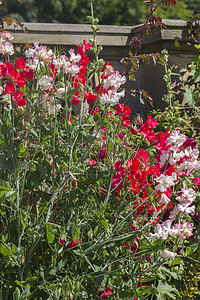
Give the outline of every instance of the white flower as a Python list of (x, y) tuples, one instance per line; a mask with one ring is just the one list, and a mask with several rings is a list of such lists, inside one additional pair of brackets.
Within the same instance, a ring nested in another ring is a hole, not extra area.
[(188, 200), (192, 202), (196, 199), (196, 193), (193, 188), (182, 188), (181, 190), (181, 194), (175, 198), (176, 200), (180, 202), (183, 201)]
[(55, 58), (53, 59), (53, 63), (55, 66), (55, 68), (60, 69), (63, 67), (65, 63), (68, 59), (66, 56), (62, 55), (61, 58)]
[(165, 165), (166, 162), (169, 161), (170, 155), (171, 155), (171, 151), (169, 150), (165, 151), (160, 155), (160, 165)]
[(118, 93), (116, 92), (112, 92), (114, 91), (110, 90), (106, 93), (101, 95), (99, 99), (99, 102), (103, 105), (108, 104), (112, 106), (116, 105), (119, 101), (122, 96), (123, 98), (125, 93), (124, 90)]
[(81, 57), (78, 53), (77, 56), (74, 52), (74, 49), (71, 49), (68, 51), (70, 55), (70, 61), (74, 64), (78, 63), (80, 61)]
[(156, 241), (155, 240), (160, 238), (165, 239), (167, 239), (169, 234), (169, 232), (171, 229), (172, 220), (168, 220), (164, 222), (163, 222), (162, 226), (161, 224), (157, 224), (154, 230), (154, 234), (151, 234), (151, 237), (150, 237), (152, 241)]
[(103, 87), (107, 89), (110, 88), (115, 91), (119, 89), (121, 85), (125, 84), (126, 80), (126, 77), (125, 76), (121, 76), (117, 70), (116, 72), (112, 74), (105, 79), (103, 83)]
[(167, 260), (171, 258), (175, 258), (177, 254), (178, 253), (174, 253), (165, 249), (161, 252), (161, 256), (166, 259), (167, 259)]
[(186, 171), (192, 172), (200, 169), (200, 161), (197, 160), (199, 155), (199, 150), (195, 148), (193, 150), (191, 147), (187, 147), (184, 152), (184, 159), (183, 163), (182, 163), (176, 168), (181, 171), (185, 170)]
[(169, 198), (163, 193), (161, 193), (161, 197), (159, 201), (160, 204), (166, 204), (170, 202), (170, 198)]
[(32, 48), (27, 49), (29, 50), (25, 50), (25, 56), (28, 58), (33, 58), (34, 52), (35, 50)]
[(161, 192), (165, 192), (167, 189), (168, 188), (175, 185), (175, 182), (174, 182), (177, 178), (177, 174), (173, 172), (171, 176), (164, 175), (162, 174), (154, 180), (157, 182), (159, 182), (159, 184), (155, 186), (155, 190), (157, 190)]
[(14, 38), (11, 32), (5, 31), (1, 33), (1, 41), (4, 42), (9, 41), (14, 39)]
[(46, 89), (47, 91), (47, 89), (52, 87), (53, 86), (52, 84), (53, 78), (49, 76), (45, 75), (43, 76), (39, 79), (39, 85), (41, 85), (45, 91)]
[(40, 56), (42, 60), (46, 63), (47, 63), (52, 59), (53, 51), (51, 49), (47, 51), (46, 47), (43, 47), (39, 52), (39, 58)]
[(67, 88), (60, 88), (56, 90), (56, 95), (59, 97), (61, 97), (63, 93), (65, 93), (66, 92), (67, 94)]
[(186, 238), (191, 236), (193, 231), (193, 224), (189, 222), (183, 221), (183, 223), (182, 224), (178, 223), (174, 225), (174, 226), (169, 232), (170, 236), (172, 237), (177, 236), (182, 240), (186, 239)]
[(1, 43), (0, 44), (0, 53), (4, 54), (3, 55), (7, 54), (9, 55), (13, 55), (14, 53), (14, 48), (13, 44), (10, 43), (6, 41), (7, 42)]
[(169, 138), (167, 138), (168, 145), (172, 145), (174, 150), (179, 148), (179, 147), (183, 145), (183, 144), (186, 140), (186, 136), (182, 134), (178, 134), (180, 133), (180, 130), (175, 130), (173, 131), (172, 131)]
[(79, 71), (79, 66), (75, 64), (73, 64), (68, 61), (66, 61), (63, 67), (63, 71), (65, 74), (69, 74), (68, 73), (72, 75), (73, 76), (75, 76)]

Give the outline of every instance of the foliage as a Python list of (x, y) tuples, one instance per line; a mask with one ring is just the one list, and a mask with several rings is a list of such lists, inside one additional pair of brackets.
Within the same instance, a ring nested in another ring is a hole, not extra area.
[[(8, 0), (6, 15), (13, 17), (21, 21), (32, 22), (41, 22), (76, 23), (85, 23), (86, 21), (85, 16), (89, 14), (90, 10), (90, 1), (86, 0), (58, 0), (54, 1), (52, 0), (48, 1), (42, 0), (25, 0), (22, 5), (16, 3), (16, 0)], [(101, 21), (101, 24), (112, 25), (127, 25), (132, 26), (145, 22), (149, 9), (144, 0), (128, 0), (124, 1), (116, 0), (101, 0), (95, 2), (95, 11)], [(182, 1), (177, 1), (177, 8), (173, 10), (168, 7), (167, 10), (164, 5), (159, 8), (159, 15), (166, 20), (168, 18), (173, 19), (183, 19), (189, 17), (189, 15), (193, 14), (193, 5), (188, 8), (188, 4)]]

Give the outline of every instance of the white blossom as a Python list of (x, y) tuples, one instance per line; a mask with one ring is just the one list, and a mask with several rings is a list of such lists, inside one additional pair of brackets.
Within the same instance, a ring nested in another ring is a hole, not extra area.
[(124, 90), (120, 92), (116, 93), (118, 92), (112, 92), (114, 91), (110, 90), (106, 93), (101, 95), (99, 99), (99, 102), (103, 105), (108, 104), (112, 106), (116, 105), (119, 101), (122, 96), (123, 98), (125, 93)]
[(175, 258), (177, 254), (177, 253), (172, 252), (165, 249), (161, 252), (161, 254), (160, 255), (167, 260), (171, 258)]
[(40, 85), (42, 86), (44, 90), (48, 90), (47, 89), (52, 87), (52, 84), (53, 78), (49, 76), (46, 75), (42, 76), (39, 80), (39, 85)]

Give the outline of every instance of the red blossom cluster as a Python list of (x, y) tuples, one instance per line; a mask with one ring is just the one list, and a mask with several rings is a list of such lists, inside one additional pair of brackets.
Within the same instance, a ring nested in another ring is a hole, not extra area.
[(26, 66), (26, 62), (22, 58), (18, 58), (15, 63), (15, 68), (10, 62), (6, 62), (0, 65), (0, 74), (1, 86), (3, 86), (2, 95), (10, 94), (14, 102), (15, 100), (18, 106), (22, 106), (26, 105), (26, 99), (24, 96), (23, 98), (24, 94), (20, 89), (20, 88), (25, 86), (27, 81), (28, 79), (28, 81), (32, 80), (34, 75), (33, 70), (29, 68), (31, 67)]

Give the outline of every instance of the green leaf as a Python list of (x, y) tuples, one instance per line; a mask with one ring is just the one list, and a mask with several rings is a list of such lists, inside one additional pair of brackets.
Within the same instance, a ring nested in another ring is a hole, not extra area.
[(46, 226), (46, 230), (48, 243), (52, 243), (54, 241), (55, 235), (55, 231), (51, 223), (47, 223)]
[(177, 39), (176, 41), (175, 39), (175, 46), (176, 48), (180, 48), (180, 44)]
[(155, 295), (156, 291), (157, 290), (153, 287), (149, 286), (142, 286), (138, 288), (137, 289), (137, 295), (140, 295), (151, 294)]
[(0, 244), (0, 253), (4, 256), (10, 258), (12, 255), (11, 250), (3, 244)]
[(51, 169), (49, 171), (50, 165), (47, 166), (45, 163), (44, 161), (44, 163), (36, 162), (36, 168), (38, 172), (39, 173), (42, 180), (47, 179), (50, 177)]
[(20, 298), (20, 291), (18, 287), (16, 287), (14, 294), (13, 292), (14, 300), (19, 300)]
[(18, 151), (18, 157), (21, 158), (25, 157), (27, 152), (27, 150), (23, 142), (22, 146), (21, 144)]
[(30, 295), (30, 289), (28, 286), (23, 292), (20, 297), (19, 300), (27, 300), (29, 295)]
[(176, 300), (177, 299), (177, 295), (181, 297), (181, 296), (178, 291), (175, 287), (173, 287), (166, 282), (164, 282), (160, 280), (158, 284), (157, 289), (158, 294), (156, 299), (159, 300), (165, 300), (167, 295), (168, 299), (172, 299)]
[(193, 244), (188, 247), (187, 246), (186, 253), (188, 256), (191, 252), (192, 253), (196, 251), (199, 245), (199, 243), (194, 243), (196, 244)]
[(27, 181), (27, 187), (30, 189), (36, 189), (41, 183), (41, 179), (40, 175), (38, 171), (34, 171), (28, 176)]
[(71, 232), (73, 240), (75, 239), (78, 240), (80, 235), (80, 228), (73, 224), (72, 223)]
[(194, 106), (195, 104), (195, 102), (194, 102), (191, 88), (187, 87), (186, 88), (185, 92), (186, 98), (186, 99), (188, 103), (190, 106)]
[(94, 212), (99, 219), (103, 226), (107, 229), (109, 228), (108, 223), (104, 216), (101, 212), (97, 211), (94, 211)]

